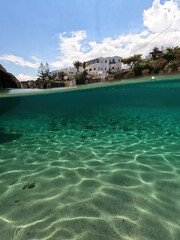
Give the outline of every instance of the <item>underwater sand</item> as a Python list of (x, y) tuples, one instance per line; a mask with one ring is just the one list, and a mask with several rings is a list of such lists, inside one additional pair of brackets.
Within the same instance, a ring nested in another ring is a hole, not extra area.
[(0, 98), (0, 239), (5, 240), (62, 240), (66, 239), (89, 240), (180, 240), (180, 80), (171, 81), (120, 85), (76, 91), (62, 92), (42, 95), (11, 97)]

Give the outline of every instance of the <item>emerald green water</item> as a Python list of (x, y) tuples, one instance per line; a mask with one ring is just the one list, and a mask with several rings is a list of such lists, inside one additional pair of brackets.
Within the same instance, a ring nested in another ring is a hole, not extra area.
[(16, 240), (60, 240), (68, 239), (87, 240), (115, 240), (119, 239), (128, 240), (180, 240), (180, 80), (122, 85), (114, 85), (105, 87), (54, 93), (42, 95), (7, 97), (0, 98), (0, 218), (0, 239), (5, 240), (11, 239)]

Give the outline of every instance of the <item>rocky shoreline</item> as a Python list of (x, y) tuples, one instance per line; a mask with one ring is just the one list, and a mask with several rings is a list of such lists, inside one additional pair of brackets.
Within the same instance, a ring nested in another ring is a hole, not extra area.
[(7, 71), (0, 63), (0, 88), (21, 88), (21, 84), (20, 83), (14, 75), (8, 72)]

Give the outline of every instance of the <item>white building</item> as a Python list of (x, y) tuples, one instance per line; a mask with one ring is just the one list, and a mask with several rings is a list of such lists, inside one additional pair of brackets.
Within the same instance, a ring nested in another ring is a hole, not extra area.
[(122, 64), (121, 60), (122, 58), (118, 56), (116, 56), (112, 57), (103, 58), (103, 57), (98, 58), (88, 61), (87, 60), (87, 65), (86, 69), (88, 72), (90, 74), (98, 76), (106, 76), (106, 72), (109, 71), (117, 71), (122, 69)]
[[(63, 72), (68, 76), (66, 77), (70, 77), (68, 78), (73, 79), (73, 76), (77, 73), (77, 69), (74, 67), (69, 67), (67, 68), (62, 69), (58, 70), (57, 70), (50, 72), (50, 75), (56, 78), (57, 76), (58, 78), (58, 73)], [(84, 69), (81, 67), (79, 68), (79, 72), (83, 72)]]
[[(93, 75), (98, 78), (104, 78), (109, 74), (105, 73), (110, 70), (111, 71), (117, 71), (122, 69), (122, 64), (121, 60), (122, 58), (118, 56), (113, 56), (115, 57), (110, 57), (104, 58), (102, 57), (94, 59), (91, 60), (86, 62), (87, 63), (86, 70), (89, 73), (87, 74)], [(52, 71), (50, 74), (55, 77), (57, 77), (59, 72), (63, 72), (71, 79), (73, 79), (73, 76), (77, 73), (77, 69), (74, 67), (69, 67), (60, 70)], [(83, 72), (84, 69), (81, 66), (79, 69), (79, 72)]]

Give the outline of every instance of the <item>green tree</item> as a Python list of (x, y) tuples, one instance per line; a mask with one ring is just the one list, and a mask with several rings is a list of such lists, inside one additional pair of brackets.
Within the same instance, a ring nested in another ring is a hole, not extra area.
[(180, 49), (177, 45), (176, 47), (168, 48), (167, 49), (166, 53), (162, 55), (163, 58), (169, 60), (167, 61), (171, 61), (175, 59), (176, 59), (176, 54)]
[(46, 61), (45, 67), (44, 65), (45, 77), (48, 77), (50, 69), (49, 66), (49, 65)]
[(83, 65), (82, 64), (80, 61), (75, 61), (73, 64), (75, 68), (76, 68), (78, 73), (79, 73), (79, 67)]
[(49, 72), (49, 66), (47, 62), (45, 65), (42, 63), (41, 63), (38, 69), (38, 73), (39, 77), (41, 80), (45, 80), (46, 78), (47, 76), (48, 78)]
[(88, 73), (85, 71), (81, 72), (83, 73), (76, 73), (74, 76), (75, 81), (76, 79), (76, 84), (79, 85), (80, 84), (84, 84)]
[(153, 59), (156, 60), (160, 52), (159, 48), (155, 47), (154, 48), (152, 54)]
[(88, 63), (84, 62), (83, 61), (82, 66), (85, 72), (86, 68), (87, 64)]
[(142, 54), (136, 54), (138, 55), (130, 56), (132, 57), (122, 59), (122, 61), (124, 64), (128, 64), (130, 67), (130, 69), (132, 69), (135, 63), (139, 61), (141, 58)]
[(58, 74), (58, 78), (62, 81), (64, 81), (64, 77), (67, 75), (63, 72), (59, 72)]
[(38, 69), (38, 74), (40, 79), (43, 79), (44, 77), (44, 67), (43, 63), (41, 63)]

